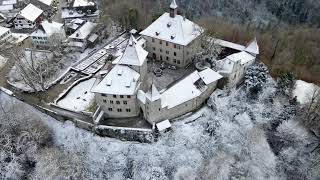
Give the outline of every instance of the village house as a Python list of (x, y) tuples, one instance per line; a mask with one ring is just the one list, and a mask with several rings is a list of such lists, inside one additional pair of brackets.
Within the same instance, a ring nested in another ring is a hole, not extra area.
[(46, 21), (43, 21), (39, 26), (30, 36), (32, 40), (33, 45), (40, 46), (45, 46), (52, 45), (53, 41), (63, 41), (65, 38), (65, 34), (63, 24), (51, 21)]
[(0, 26), (0, 43), (9, 42), (12, 40), (12, 34), (9, 28), (4, 27)]
[(88, 22), (87, 22), (77, 30), (71, 35), (68, 38), (68, 45), (70, 48), (74, 50), (83, 52), (87, 47), (88, 45), (88, 39), (92, 33), (94, 29), (97, 25), (96, 23)]
[(175, 0), (172, 0), (169, 13), (165, 13), (161, 16), (148, 27), (140, 33), (147, 41), (147, 50), (151, 58), (171, 64), (179, 67), (183, 67), (187, 65), (192, 62), (192, 56), (194, 55), (199, 42), (198, 39), (202, 32), (203, 31), (201, 27), (182, 16), (177, 14), (178, 7)]
[(259, 54), (259, 47), (255, 38), (254, 40), (249, 43), (246, 47), (244, 46), (219, 40), (215, 42), (222, 47), (230, 48), (237, 51), (236, 52), (222, 59), (217, 62), (217, 68), (219, 73), (225, 78), (225, 83), (222, 85), (225, 85), (229, 87), (233, 87), (241, 83), (244, 78), (245, 73), (248, 68), (249, 67), (255, 62), (257, 57)]
[(41, 9), (45, 12), (48, 13), (48, 12), (52, 12), (53, 10), (53, 6), (55, 2), (54, 0), (31, 0), (30, 2), (36, 6)]
[(99, 16), (99, 11), (96, 3), (92, 1), (84, 0), (73, 0), (69, 2), (68, 1), (67, 6), (62, 7), (61, 12), (61, 16), (64, 21), (65, 24), (70, 22), (74, 19), (78, 19), (76, 18), (82, 19), (86, 21), (96, 22)]
[(86, 23), (86, 21), (78, 18), (71, 20), (70, 22), (65, 24), (65, 31), (67, 35), (71, 35), (72, 34), (78, 29), (85, 23)]
[[(95, 114), (104, 114), (103, 117), (113, 118), (137, 117), (140, 113), (140, 108), (138, 104), (137, 98), (137, 94), (139, 90), (143, 90), (145, 86), (146, 82), (147, 68), (147, 59), (148, 52), (143, 49), (137, 42), (135, 38), (131, 36), (129, 41), (123, 54), (116, 60), (114, 67), (109, 71), (105, 77), (92, 88), (91, 92), (95, 93), (95, 98), (97, 103), (99, 107), (97, 112)], [(103, 115), (100, 115), (99, 118)]]
[(29, 4), (22, 10), (17, 14), (14, 20), (14, 28), (17, 29), (33, 29), (42, 21), (43, 17), (42, 18), (43, 12), (43, 11), (37, 7), (32, 4)]

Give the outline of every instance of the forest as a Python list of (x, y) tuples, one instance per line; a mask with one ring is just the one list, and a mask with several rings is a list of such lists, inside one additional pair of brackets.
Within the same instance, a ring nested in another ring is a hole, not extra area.
[[(269, 0), (265, 1), (257, 0), (220, 0), (216, 1), (206, 0), (199, 1), (193, 0), (178, 0), (179, 7), (179, 13), (196, 22), (206, 29), (206, 33), (217, 38), (223, 39), (237, 43), (246, 45), (252, 38), (257, 37), (261, 49), (260, 60), (267, 65), (273, 77), (278, 77), (283, 74), (289, 72), (293, 72), (297, 78), (310, 82), (320, 83), (319, 77), (320, 73), (320, 32), (318, 28), (320, 27), (320, 1), (304, 0), (283, 0), (277, 1)], [(147, 26), (164, 12), (168, 10), (169, 1), (133, 0), (129, 1), (123, 0), (108, 0), (102, 2), (101, 9), (108, 13), (102, 16), (101, 21), (103, 24), (109, 19), (116, 21), (122, 25), (124, 29), (130, 29), (134, 28), (141, 30)]]

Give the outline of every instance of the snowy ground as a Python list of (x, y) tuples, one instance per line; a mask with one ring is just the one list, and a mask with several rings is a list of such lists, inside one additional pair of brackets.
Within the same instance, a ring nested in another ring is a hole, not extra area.
[(90, 106), (94, 99), (94, 94), (90, 92), (91, 88), (93, 85), (96, 79), (94, 78), (87, 80), (80, 83), (71, 89), (71, 91), (61, 100), (57, 102), (58, 106), (71, 110), (76, 111), (83, 111), (90, 107)]
[[(313, 139), (305, 128), (292, 119), (284, 122), (273, 132), (275, 140), (280, 139), (284, 144), (279, 146), (278, 155), (275, 155), (268, 142), (271, 137), (266, 135), (272, 133), (267, 131), (270, 122), (278, 118), (284, 109), (283, 104), (274, 97), (276, 91), (274, 82), (270, 80), (257, 99), (250, 99), (243, 90), (225, 91), (219, 96), (213, 95), (211, 99), (216, 106), (214, 111), (207, 107), (201, 109), (191, 116), (186, 116), (180, 120), (173, 123), (172, 130), (166, 133), (162, 133), (159, 141), (152, 144), (144, 144), (133, 142), (123, 142), (116, 139), (104, 138), (75, 127), (71, 122), (61, 123), (45, 115), (41, 115), (42, 119), (53, 131), (54, 144), (68, 155), (68, 160), (73, 158), (77, 160), (68, 177), (78, 175), (78, 179), (106, 179), (110, 180), (147, 179), (157, 180), (180, 179), (216, 179), (220, 180), (227, 179), (293, 179), (288, 176), (304, 179), (315, 179), (319, 178), (318, 166), (314, 166), (314, 157), (307, 148)], [(54, 175), (58, 174), (57, 167), (52, 167), (52, 163), (46, 159), (39, 158), (35, 170), (42, 170), (45, 177), (50, 178)], [(38, 114), (40, 113), (29, 107), (28, 114)], [(69, 169), (69, 165), (62, 168)]]
[(297, 99), (299, 103), (303, 104), (308, 103), (308, 101), (312, 98), (312, 94), (316, 91), (319, 91), (320, 94), (320, 87), (312, 83), (308, 83), (304, 81), (300, 80), (297, 80), (295, 86), (293, 93), (293, 96), (297, 96)]

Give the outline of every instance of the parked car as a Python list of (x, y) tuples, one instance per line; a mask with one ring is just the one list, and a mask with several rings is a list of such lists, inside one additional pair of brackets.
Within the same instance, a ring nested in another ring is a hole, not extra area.
[(177, 70), (177, 67), (174, 65), (168, 65), (168, 67), (166, 68), (173, 70)]
[(163, 73), (163, 70), (159, 68), (157, 68), (154, 70), (154, 74), (157, 76), (155, 77), (161, 77)]

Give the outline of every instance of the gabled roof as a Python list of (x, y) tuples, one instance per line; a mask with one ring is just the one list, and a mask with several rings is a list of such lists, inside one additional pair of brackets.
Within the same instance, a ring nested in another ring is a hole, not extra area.
[(256, 60), (254, 59), (257, 58), (252, 55), (244, 51), (240, 51), (242, 52), (235, 53), (226, 57), (228, 59), (234, 62), (242, 61), (241, 62), (241, 64), (244, 64), (250, 61)]
[(19, 15), (20, 15), (26, 19), (31, 21), (34, 22), (43, 12), (42, 10), (30, 3), (30, 4), (27, 5), (24, 9), (20, 11)]
[(152, 84), (149, 89), (149, 90), (146, 94), (146, 98), (148, 98), (151, 102), (152, 100), (152, 102), (160, 99), (161, 97), (161, 96), (158, 90), (154, 84), (152, 82)]
[(123, 54), (118, 63), (119, 64), (128, 65), (141, 66), (145, 61), (148, 54), (148, 52), (143, 49), (139, 44), (138, 46), (136, 39), (131, 35), (130, 39)]
[(44, 4), (48, 6), (51, 6), (53, 1), (54, 0), (38, 0), (38, 1), (43, 3)]
[(8, 32), (9, 30), (10, 32), (10, 29), (5, 27), (0, 26), (0, 36)]
[(244, 51), (258, 55), (259, 53), (259, 48), (256, 38), (254, 38), (245, 49)]
[(170, 8), (174, 9), (178, 8), (178, 6), (175, 0), (172, 0), (171, 5), (170, 3)]
[(69, 38), (78, 39), (86, 39), (94, 29), (95, 28), (97, 24), (95, 23), (89, 22), (87, 22), (77, 30), (70, 36), (69, 37)]
[[(208, 68), (200, 72), (196, 71), (195, 71), (161, 94), (161, 107), (163, 108), (167, 107), (169, 109), (184, 103), (197, 97), (200, 96), (207, 87), (207, 85), (218, 80), (222, 78), (222, 77), (219, 73), (212, 70), (212, 69)], [(200, 88), (196, 85), (199, 80), (202, 80), (205, 84), (203, 88), (205, 89), (198, 89)]]
[(96, 3), (87, 0), (74, 0), (73, 7), (79, 7), (94, 6), (95, 4)]
[(134, 95), (140, 83), (139, 80), (140, 74), (135, 71), (127, 66), (119, 65), (114, 66), (112, 69), (98, 85), (94, 87), (91, 91), (95, 93), (107, 94), (116, 95)]
[(62, 26), (63, 28), (63, 24), (55, 22), (49, 22), (46, 20), (47, 21), (43, 21), (41, 24), (42, 29), (38, 29), (31, 34), (31, 36), (37, 36), (42, 33), (38, 32), (41, 31), (43, 32), (43, 35), (50, 36), (54, 34), (55, 33), (61, 33), (63, 31)]
[(177, 15), (174, 17), (170, 17), (170, 13), (165, 13), (161, 16), (148, 27), (140, 33), (142, 35), (166, 41), (177, 44), (186, 46), (187, 45), (199, 36), (203, 30), (201, 27), (194, 23), (184, 17)]

